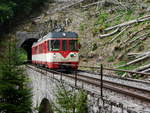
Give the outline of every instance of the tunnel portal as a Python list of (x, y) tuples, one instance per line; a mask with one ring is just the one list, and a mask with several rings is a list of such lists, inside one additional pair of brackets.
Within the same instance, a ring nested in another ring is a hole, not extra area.
[(32, 44), (38, 40), (39, 39), (31, 38), (26, 40), (22, 43), (21, 48), (23, 48), (27, 53), (27, 58), (28, 62), (31, 62), (32, 58), (32, 52), (31, 47), (32, 49)]
[(27, 55), (27, 60), (30, 62), (32, 59), (32, 52), (31, 47), (32, 49), (32, 45), (34, 42), (38, 42), (37, 41), (41, 36), (39, 32), (30, 32), (22, 31), (24, 32), (19, 31), (16, 33), (16, 37), (18, 41), (16, 46), (18, 47), (16, 48), (22, 48), (26, 51)]

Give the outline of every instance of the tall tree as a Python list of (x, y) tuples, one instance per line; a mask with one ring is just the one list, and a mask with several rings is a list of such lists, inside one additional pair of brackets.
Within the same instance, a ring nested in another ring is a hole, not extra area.
[(30, 113), (31, 111), (32, 104), (31, 97), (32, 97), (31, 93), (31, 89), (27, 87), (28, 79), (24, 74), (23, 69), (23, 67), (17, 65), (20, 64), (18, 51), (17, 50), (15, 47), (15, 44), (11, 45), (9, 44), (8, 52), (4, 53), (5, 59), (1, 62), (0, 69), (0, 113)]

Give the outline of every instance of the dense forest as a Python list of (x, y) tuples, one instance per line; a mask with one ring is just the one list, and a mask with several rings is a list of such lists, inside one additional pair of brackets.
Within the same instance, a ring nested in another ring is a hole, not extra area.
[(51, 0), (20, 0), (22, 1), (18, 0), (1, 0), (0, 3), (0, 27), (4, 26), (6, 23), (6, 25), (11, 24), (12, 20), (14, 22), (18, 21), (16, 19), (27, 16), (27, 15), (31, 14), (32, 11), (33, 13), (33, 9), (38, 8), (44, 4), (44, 2), (53, 1)]

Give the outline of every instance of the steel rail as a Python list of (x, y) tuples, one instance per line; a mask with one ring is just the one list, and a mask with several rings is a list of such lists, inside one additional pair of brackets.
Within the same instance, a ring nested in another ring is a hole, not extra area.
[[(106, 77), (107, 77), (115, 79), (117, 78), (118, 79), (131, 81), (139, 83), (139, 82), (142, 83), (150, 85), (150, 82), (148, 81), (141, 80), (137, 79), (128, 78), (114, 75), (114, 76), (106, 74), (103, 75)], [(90, 71), (80, 70), (77, 71), (80, 72), (84, 72), (90, 74), (99, 75), (99, 73), (94, 72)]]
[[(103, 82), (111, 84), (115, 84), (116, 85), (130, 88), (134, 89), (145, 92), (150, 94), (150, 90), (147, 90), (145, 89), (132, 86), (119, 83), (113, 82), (108, 80), (104, 80), (103, 78)], [(78, 75), (83, 77), (86, 78), (98, 81), (100, 81), (100, 79), (96, 78), (83, 75), (79, 74)]]
[[(130, 73), (135, 74), (147, 75), (150, 76), (150, 73), (146, 73), (134, 71), (129, 70), (119, 69), (111, 68), (103, 67), (104, 70), (117, 71)], [(77, 67), (81, 67), (90, 68), (101, 69), (101, 67), (95, 66), (86, 66), (80, 65)], [(62, 64), (60, 65), (69, 66), (73, 64), (71, 64)], [(56, 64), (60, 64), (58, 63), (53, 63)], [(33, 60), (29, 60), (27, 61), (31, 61)], [(25, 62), (27, 62), (26, 60)]]

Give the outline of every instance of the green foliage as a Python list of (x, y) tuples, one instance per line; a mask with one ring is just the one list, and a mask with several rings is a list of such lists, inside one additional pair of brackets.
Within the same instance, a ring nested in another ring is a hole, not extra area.
[(2, 23), (6, 20), (10, 19), (14, 14), (13, 8), (17, 5), (14, 3), (9, 1), (5, 1), (5, 3), (3, 0), (1, 1), (0, 2), (0, 23)]
[(27, 55), (26, 51), (22, 49), (18, 49), (17, 53), (18, 52), (19, 61), (21, 61), (21, 64), (22, 62), (27, 60)]
[(71, 90), (66, 90), (63, 84), (63, 82), (61, 88), (58, 89), (57, 94), (57, 99), (56, 103), (58, 104), (58, 107), (55, 107), (55, 109), (56, 113), (87, 113), (87, 94), (82, 90), (77, 91)]
[(100, 13), (98, 17), (96, 22), (94, 24), (94, 28), (93, 26), (92, 32), (93, 36), (96, 36), (98, 33), (103, 32), (104, 29), (110, 25), (105, 23), (105, 22), (108, 18), (108, 14), (109, 13), (103, 12), (101, 13)]
[(76, 102), (77, 100), (76, 106), (76, 110), (77, 112), (75, 113), (87, 113), (87, 108), (88, 110), (87, 105), (87, 95), (83, 90), (79, 90), (78, 94), (76, 95), (78, 95), (77, 98)]
[[(118, 69), (128, 70), (132, 70), (136, 69), (139, 65), (131, 65), (127, 66), (119, 67)], [(116, 71), (116, 75), (117, 73), (120, 77), (121, 76), (126, 72)], [(126, 64), (126, 62), (122, 61), (121, 61), (117, 64), (116, 65), (118, 66)], [(136, 77), (137, 79), (137, 76), (133, 76), (134, 79)]]
[(2, 62), (1, 60), (0, 69), (0, 102), (1, 100), (0, 107), (0, 111), (6, 113), (27, 113), (31, 112), (31, 107), (32, 103), (31, 98), (31, 90), (27, 87), (28, 79), (24, 74), (23, 69), (16, 65), (20, 64), (20, 62), (18, 58), (19, 58), (17, 52), (17, 48), (16, 50), (15, 45), (13, 45), (9, 47), (7, 52), (5, 54), (4, 52), (5, 58), (5, 60), (4, 58)]
[(92, 51), (95, 51), (98, 47), (96, 43), (93, 43), (92, 46)]
[(114, 65), (115, 67), (126, 64), (126, 62), (125, 61), (121, 61), (115, 64)]
[(101, 24), (102, 26), (108, 17), (108, 13), (103, 12), (99, 14), (98, 19), (96, 23), (96, 25), (99, 24), (97, 25)]
[(108, 57), (108, 60), (106, 61), (111, 62), (115, 61), (115, 60), (114, 56), (112, 56)]
[(84, 31), (86, 29), (86, 25), (84, 24), (80, 24), (80, 28), (79, 26), (80, 30), (80, 31)]
[(0, 24), (1, 24), (7, 21), (8, 20), (9, 20), (16, 17), (16, 16), (20, 16), (24, 17), (29, 14), (30, 14), (33, 8), (34, 11), (34, 7), (38, 7), (45, 2), (49, 1), (53, 1), (51, 0), (1, 0), (0, 3)]
[(125, 21), (127, 21), (131, 19), (133, 12), (132, 10), (128, 10), (124, 18), (125, 18)]
[(98, 28), (96, 27), (95, 26), (92, 30), (93, 37), (94, 36), (96, 36), (99, 32)]

